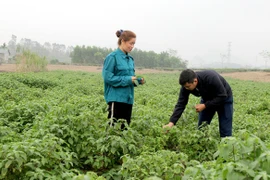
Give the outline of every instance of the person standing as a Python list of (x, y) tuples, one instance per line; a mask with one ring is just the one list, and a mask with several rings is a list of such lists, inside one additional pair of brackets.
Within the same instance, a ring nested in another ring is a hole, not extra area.
[(177, 122), (185, 109), (189, 99), (190, 94), (201, 98), (200, 104), (195, 105), (195, 109), (199, 114), (198, 127), (200, 127), (203, 122), (210, 124), (215, 113), (217, 112), (218, 116), (220, 137), (232, 136), (233, 105), (233, 96), (231, 88), (227, 81), (219, 74), (213, 70), (207, 70), (195, 72), (190, 69), (186, 69), (181, 72), (179, 80), (181, 87), (179, 96), (178, 101), (170, 118), (170, 121), (167, 125), (163, 126), (165, 128), (174, 126)]
[[(108, 106), (108, 119), (113, 119), (113, 121), (109, 124), (113, 125), (117, 120), (122, 119), (126, 120), (127, 124), (129, 125), (131, 121), (132, 109), (134, 101), (134, 88), (136, 81), (140, 84), (144, 84), (144, 78), (137, 78), (135, 74), (134, 59), (129, 54), (134, 47), (136, 40), (136, 35), (134, 32), (127, 30), (119, 30), (115, 33), (118, 38), (118, 48), (114, 51), (107, 55), (104, 61), (102, 73), (102, 76), (104, 80), (104, 97)], [(121, 127), (122, 129), (125, 127), (123, 123)]]

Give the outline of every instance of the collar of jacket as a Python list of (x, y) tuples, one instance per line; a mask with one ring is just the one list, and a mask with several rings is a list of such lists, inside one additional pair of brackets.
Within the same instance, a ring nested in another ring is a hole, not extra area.
[(133, 61), (133, 57), (128, 54), (129, 53), (126, 54), (119, 48), (118, 47), (116, 51), (118, 55), (119, 54), (124, 58), (131, 58)]
[(200, 77), (199, 77), (197, 73), (197, 82), (196, 89), (199, 89), (197, 90), (201, 89), (202, 84), (201, 80), (202, 81)]

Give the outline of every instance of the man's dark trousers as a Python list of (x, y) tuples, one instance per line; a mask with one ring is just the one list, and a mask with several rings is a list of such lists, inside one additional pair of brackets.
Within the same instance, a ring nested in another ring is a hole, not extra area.
[[(217, 112), (219, 121), (219, 125), (220, 137), (232, 136), (232, 129), (233, 111), (233, 96), (229, 96), (225, 101), (224, 104), (220, 105), (221, 106), (214, 108), (216, 109), (206, 109), (200, 112), (199, 115), (198, 127), (200, 127), (204, 121), (208, 124), (210, 124), (215, 113), (216, 112)], [(204, 103), (203, 99), (201, 99), (201, 103), (203, 104)]]

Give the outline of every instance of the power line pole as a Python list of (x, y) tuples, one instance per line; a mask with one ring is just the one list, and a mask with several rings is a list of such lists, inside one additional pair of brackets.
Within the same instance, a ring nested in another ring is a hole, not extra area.
[(224, 63), (226, 58), (227, 58), (225, 54), (220, 54), (221, 62), (221, 66), (222, 70), (224, 67)]

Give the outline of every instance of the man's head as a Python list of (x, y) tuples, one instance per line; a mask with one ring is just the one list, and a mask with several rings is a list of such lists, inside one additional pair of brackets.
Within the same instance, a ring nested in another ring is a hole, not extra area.
[(181, 72), (179, 80), (179, 84), (181, 85), (188, 90), (192, 90), (191, 91), (195, 89), (198, 83), (197, 75), (196, 74), (193, 70), (189, 69), (186, 69)]

